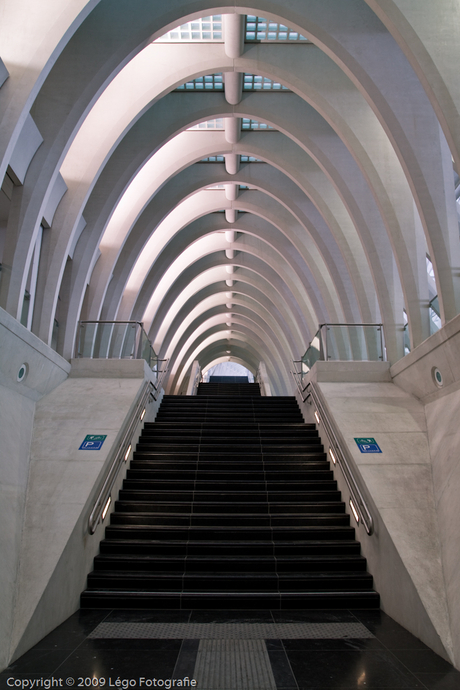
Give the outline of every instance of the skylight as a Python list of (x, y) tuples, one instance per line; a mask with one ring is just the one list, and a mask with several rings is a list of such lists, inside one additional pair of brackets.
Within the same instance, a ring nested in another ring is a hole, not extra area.
[(201, 162), (210, 163), (220, 163), (225, 161), (225, 159), (223, 155), (219, 155), (215, 156), (211, 156), (201, 159), (200, 163)]
[(159, 43), (166, 42), (223, 42), (222, 15), (213, 16), (200, 18), (184, 24), (169, 32), (155, 41)]
[(261, 90), (265, 91), (276, 90), (289, 90), (288, 88), (280, 83), (259, 75), (248, 74), (244, 73), (243, 91), (256, 91)]
[(176, 90), (201, 91), (207, 90), (208, 91), (219, 91), (223, 90), (223, 77), (222, 73), (217, 73), (215, 74), (207, 75), (198, 77), (179, 86), (178, 86)]
[(217, 118), (217, 119), (205, 121), (197, 124), (187, 129), (189, 130), (221, 130), (225, 129), (224, 124), (223, 118)]
[(241, 155), (240, 158), (241, 163), (254, 162), (258, 163), (262, 163), (263, 161), (254, 157), (246, 155)]
[(247, 118), (242, 118), (242, 130), (269, 130), (267, 129), (273, 130), (272, 126), (266, 123), (254, 120)]
[(246, 31), (245, 36), (247, 42), (258, 41), (271, 41), (284, 42), (288, 41), (301, 42), (308, 42), (307, 38), (296, 31), (274, 21), (251, 15), (248, 15), (246, 21)]

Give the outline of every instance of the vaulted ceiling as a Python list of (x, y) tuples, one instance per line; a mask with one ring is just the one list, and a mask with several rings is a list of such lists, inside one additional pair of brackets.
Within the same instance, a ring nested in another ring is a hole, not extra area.
[[(126, 0), (6, 1), (1, 9), (3, 31), (0, 70), (1, 159), (0, 250), (2, 258), (0, 305), (66, 358), (72, 357), (79, 320), (133, 320), (142, 322), (159, 355), (170, 360), (169, 391), (182, 390), (194, 359), (204, 366), (230, 359), (254, 370), (264, 360), (275, 392), (288, 392), (291, 360), (300, 358), (320, 323), (384, 323), (387, 356), (392, 363), (404, 355), (404, 327), (406, 320), (412, 349), (430, 335), (430, 300), (437, 295), (442, 324), (460, 312), (460, 255), (455, 183), (460, 149), (458, 57), (459, 8), (446, 1), (260, 0), (247, 7), (236, 3), (224, 7), (205, 0)], [(24, 317), (24, 294), (28, 295), (28, 311)]]

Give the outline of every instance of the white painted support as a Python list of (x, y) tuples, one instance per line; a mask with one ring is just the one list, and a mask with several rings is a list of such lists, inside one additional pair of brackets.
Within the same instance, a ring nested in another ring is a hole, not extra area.
[(241, 102), (242, 95), (243, 77), (243, 73), (234, 71), (229, 72), (225, 72), (224, 77), (225, 97), (227, 101), (230, 105), (236, 105)]
[(237, 218), (238, 211), (236, 209), (230, 208), (232, 209), (225, 209), (225, 218), (228, 223), (232, 223), (232, 224), (236, 222)]
[[(238, 185), (236, 184), (226, 184), (225, 186), (225, 190), (226, 198), (230, 201), (235, 201), (238, 197), (239, 190), (238, 189)], [(235, 240), (231, 240), (229, 241), (233, 241)]]
[(245, 15), (241, 14), (225, 14), (223, 17), (224, 39), (225, 43), (225, 51), (227, 56), (234, 59), (241, 56), (244, 50), (244, 39)]
[(13, 175), (16, 184), (23, 184), (29, 166), (37, 150), (43, 141), (43, 138), (30, 114), (29, 114), (26, 119), (20, 135), (15, 147), (9, 163), (9, 167)]
[(230, 175), (235, 175), (239, 172), (240, 162), (239, 155), (234, 154), (230, 153), (225, 155), (225, 166), (226, 172)]
[(51, 191), (49, 195), (47, 204), (44, 210), (43, 217), (45, 224), (49, 227), (51, 227), (56, 210), (61, 200), (68, 188), (61, 174), (58, 173)]
[(237, 117), (224, 117), (225, 131), (225, 135), (227, 143), (236, 144), (240, 140), (241, 136), (241, 118)]

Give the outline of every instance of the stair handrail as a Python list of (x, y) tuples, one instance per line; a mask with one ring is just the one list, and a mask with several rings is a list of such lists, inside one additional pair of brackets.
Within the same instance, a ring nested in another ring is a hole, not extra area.
[(352, 467), (347, 457), (347, 452), (344, 452), (343, 445), (339, 440), (334, 428), (334, 423), (326, 407), (323, 403), (318, 387), (311, 381), (304, 387), (309, 389), (309, 393), (318, 412), (322, 424), (326, 432), (330, 447), (336, 459), (336, 464), (340, 466), (343, 476), (346, 482), (355, 507), (364, 526), (368, 535), (372, 535), (374, 531), (374, 521), (365, 499), (359, 487)]
[(163, 368), (157, 371), (157, 380), (156, 385), (152, 384), (154, 389), (154, 393), (152, 393), (152, 398), (156, 401), (161, 390), (165, 377), (169, 370), (168, 366), (169, 358), (167, 359), (157, 359), (157, 363), (162, 362), (166, 363)]
[[(311, 396), (309, 392), (304, 398), (304, 394), (308, 387), (308, 382), (304, 387), (302, 382), (303, 376), (303, 371), (291, 370), (291, 375), (292, 375), (303, 402), (304, 402)], [(293, 360), (294, 368), (296, 364), (300, 364), (302, 367), (302, 360)]]
[(122, 465), (127, 461), (131, 448), (134, 431), (139, 423), (143, 418), (143, 413), (149, 401), (150, 397), (154, 398), (153, 393), (155, 387), (151, 381), (146, 381), (143, 386), (140, 392), (134, 409), (126, 423), (124, 432), (113, 453), (113, 456), (101, 487), (99, 491), (88, 520), (88, 530), (91, 535), (94, 534), (99, 523)]

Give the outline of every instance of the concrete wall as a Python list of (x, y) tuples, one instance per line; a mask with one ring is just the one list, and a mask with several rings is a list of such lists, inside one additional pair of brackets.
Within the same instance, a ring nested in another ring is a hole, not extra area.
[[(459, 664), (459, 646), (451, 627), (453, 597), (449, 598), (444, 577), (441, 530), (437, 505), (429, 438), (427, 420), (423, 403), (391, 382), (389, 366), (384, 364), (335, 362), (317, 362), (310, 375), (317, 384), (326, 405), (335, 422), (339, 436), (362, 486), (375, 522), (375, 533), (369, 537), (361, 525), (357, 533), (381, 598), (382, 609), (440, 654), (454, 663)], [(354, 438), (363, 436), (374, 437), (382, 450), (381, 454), (361, 454)], [(336, 474), (344, 499), (348, 504), (349, 494), (345, 481), (337, 469)], [(303, 407), (305, 417), (311, 420), (314, 408), (306, 403)], [(327, 441), (320, 426), (326, 449)]]
[[(76, 610), (104, 530), (100, 524), (93, 536), (88, 534), (87, 523), (96, 496), (127, 419), (134, 410), (139, 391), (152, 374), (144, 361), (73, 361), (72, 366), (49, 348), (5, 312), (0, 310), (0, 489), (1, 548), (0, 575), (0, 669), (25, 652)], [(87, 434), (103, 434), (108, 435), (100, 451), (82, 451), (79, 447)], [(154, 420), (162, 395), (148, 405), (144, 422)], [(28, 373), (22, 384), (15, 381), (22, 363), (27, 363)], [(123, 477), (123, 470), (112, 494), (116, 496)], [(139, 421), (134, 442), (144, 424)]]
[[(460, 317), (456, 317), (409, 355), (390, 369), (393, 379), (398, 386), (409, 391), (424, 404), (432, 470), (434, 499), (438, 523), (438, 530), (454, 653), (455, 665), (460, 668), (460, 464), (459, 460), (460, 438)], [(442, 373), (443, 386), (437, 385), (433, 373), (435, 366)]]
[[(23, 527), (27, 485), (29, 473), (29, 456), (36, 402), (48, 394), (67, 378), (70, 364), (55, 353), (8, 314), (0, 307), (0, 520), (2, 527), (0, 531), (0, 611), (0, 668), (5, 667), (9, 660), (10, 644), (15, 613), (16, 595), (16, 583), (18, 575), (20, 547)], [(28, 373), (21, 383), (16, 380), (22, 364), (27, 364)]]

